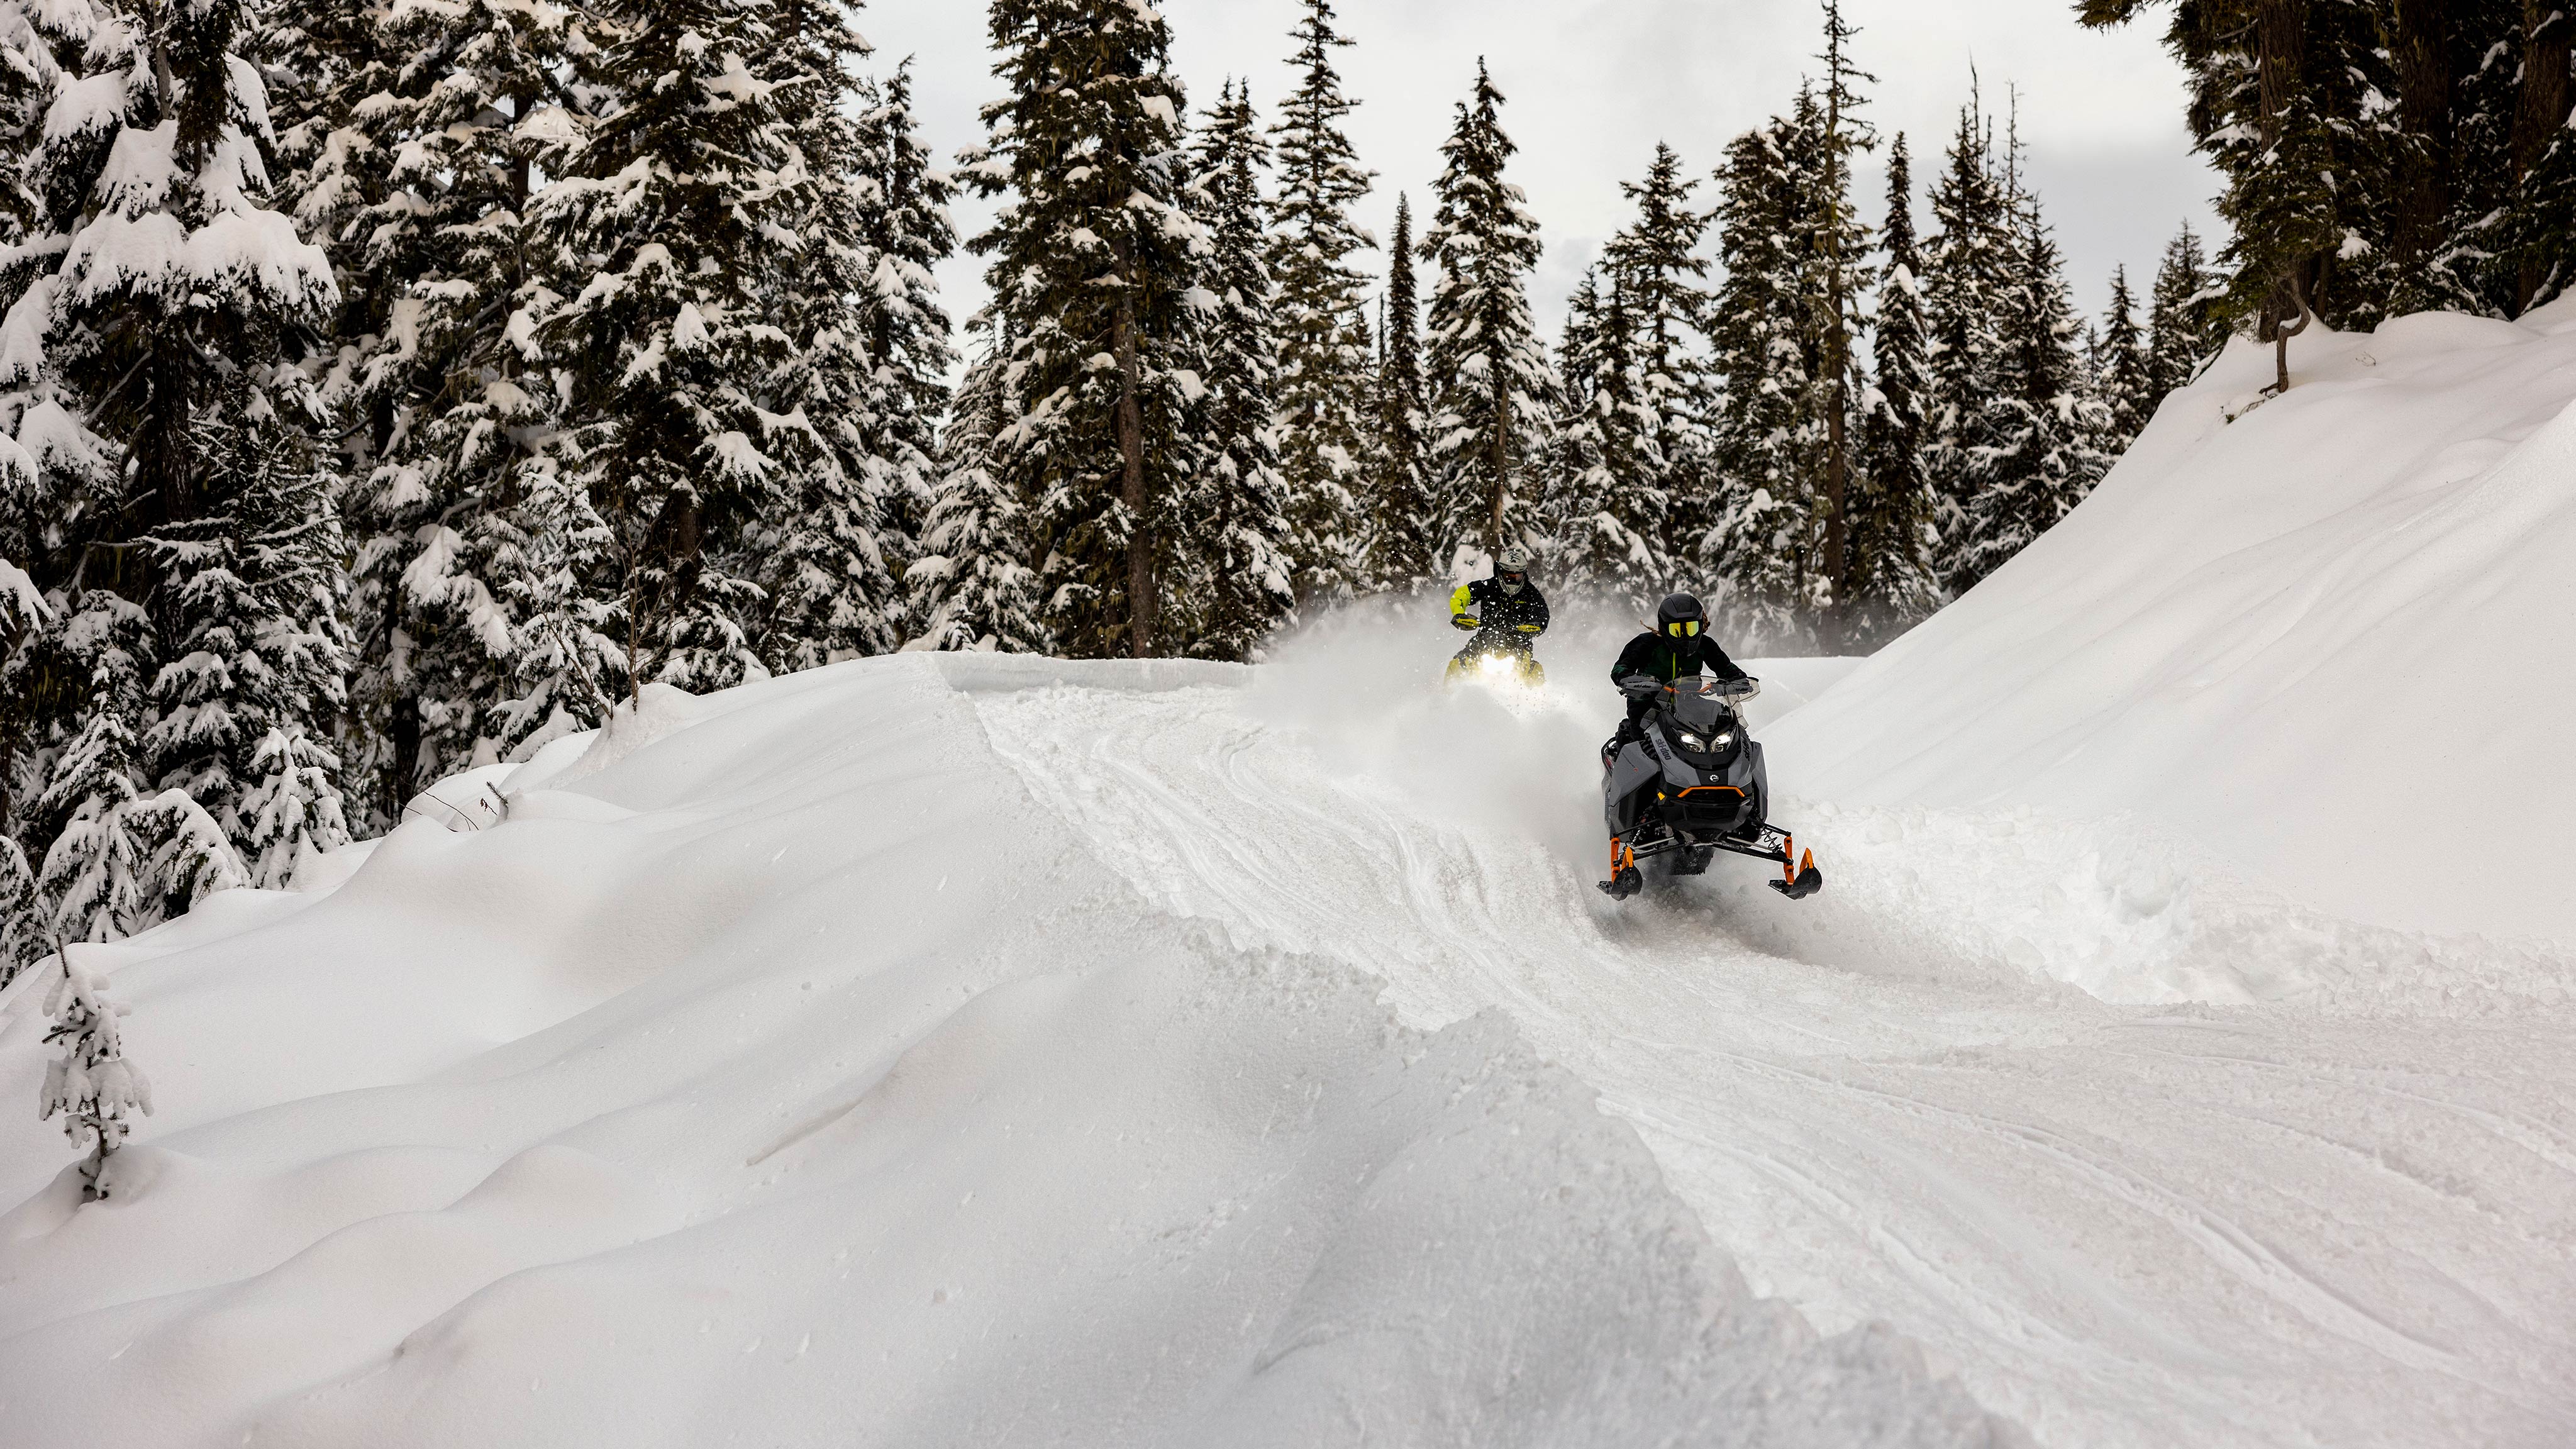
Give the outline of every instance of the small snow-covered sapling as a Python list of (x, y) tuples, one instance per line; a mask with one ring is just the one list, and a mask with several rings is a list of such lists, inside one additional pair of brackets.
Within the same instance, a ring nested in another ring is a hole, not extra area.
[(131, 1009), (108, 1000), (102, 978), (70, 963), (67, 947), (57, 946), (62, 973), (47, 997), (46, 1010), (54, 1023), (44, 1040), (61, 1045), (62, 1055), (47, 1065), (40, 1104), (40, 1122), (62, 1112), (66, 1134), (76, 1148), (95, 1147), (93, 1158), (82, 1169), (85, 1202), (109, 1196), (105, 1171), (109, 1156), (125, 1143), (132, 1115), (152, 1113), (150, 1086), (144, 1075), (123, 1058), (118, 1019)]

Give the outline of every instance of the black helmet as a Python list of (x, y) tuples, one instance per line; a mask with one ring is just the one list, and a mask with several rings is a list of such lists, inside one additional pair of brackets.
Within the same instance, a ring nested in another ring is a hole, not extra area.
[(1658, 608), (1657, 617), (1659, 631), (1670, 636), (1680, 638), (1694, 637), (1704, 631), (1706, 623), (1705, 611), (1698, 598), (1686, 593), (1675, 593), (1664, 598)]

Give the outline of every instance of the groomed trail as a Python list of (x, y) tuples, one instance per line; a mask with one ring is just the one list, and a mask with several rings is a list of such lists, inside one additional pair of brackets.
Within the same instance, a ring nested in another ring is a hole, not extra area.
[[(1786, 797), (1779, 807), (1833, 881), (1820, 899), (1793, 905), (1760, 888), (1761, 866), (1724, 860), (1708, 877), (1619, 908), (1592, 889), (1601, 863), (1589, 753), (1613, 717), (1564, 679), (1543, 698), (1423, 689), (1395, 649), (1354, 626), (1247, 675), (1208, 671), (1188, 686), (1140, 692), (1094, 668), (997, 669), (975, 700), (986, 731), (1032, 789), (1162, 911), (1219, 925), (1234, 943), (1334, 958), (1384, 977), (1407, 1020), (1431, 1027), (1496, 1007), (1638, 1128), (1678, 1190), (1759, 1291), (1792, 1301), (1827, 1331), (1886, 1319), (2044, 1444), (2076, 1446), (2565, 1446), (2576, 1437), (2576, 1068), (2560, 963), (2527, 952), (2354, 928), (2190, 874), (2196, 864), (2156, 845), (2020, 815), (1843, 812)], [(1753, 668), (1804, 680), (1814, 661)]]

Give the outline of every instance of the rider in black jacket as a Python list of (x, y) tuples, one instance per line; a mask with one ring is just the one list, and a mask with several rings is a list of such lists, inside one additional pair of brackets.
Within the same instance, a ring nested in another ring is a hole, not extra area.
[[(1706, 674), (1722, 680), (1740, 680), (1748, 677), (1707, 633), (1706, 612), (1697, 598), (1678, 592), (1664, 599), (1658, 609), (1657, 630), (1640, 634), (1623, 650), (1610, 672), (1615, 686), (1641, 674), (1668, 684), (1681, 678)], [(1642, 722), (1653, 701), (1632, 696), (1628, 702), (1628, 717), (1604, 748), (1604, 761), (1614, 759), (1625, 744), (1644, 739)]]
[(1531, 555), (1525, 547), (1513, 546), (1502, 551), (1490, 577), (1461, 585), (1452, 594), (1453, 628), (1476, 635), (1452, 662), (1452, 676), (1470, 664), (1471, 657), (1483, 652), (1505, 650), (1526, 660), (1524, 670), (1535, 673), (1536, 665), (1529, 649), (1551, 624), (1550, 607), (1530, 577)]

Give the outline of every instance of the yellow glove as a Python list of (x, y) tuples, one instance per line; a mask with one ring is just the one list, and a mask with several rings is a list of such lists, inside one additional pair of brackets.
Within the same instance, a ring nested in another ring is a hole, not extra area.
[(1480, 622), (1477, 617), (1469, 614), (1453, 614), (1452, 622), (1454, 627), (1462, 631), (1473, 631), (1480, 627)]
[(1527, 634), (1538, 634), (1544, 631), (1543, 625), (1525, 623), (1515, 627), (1521, 632)]

